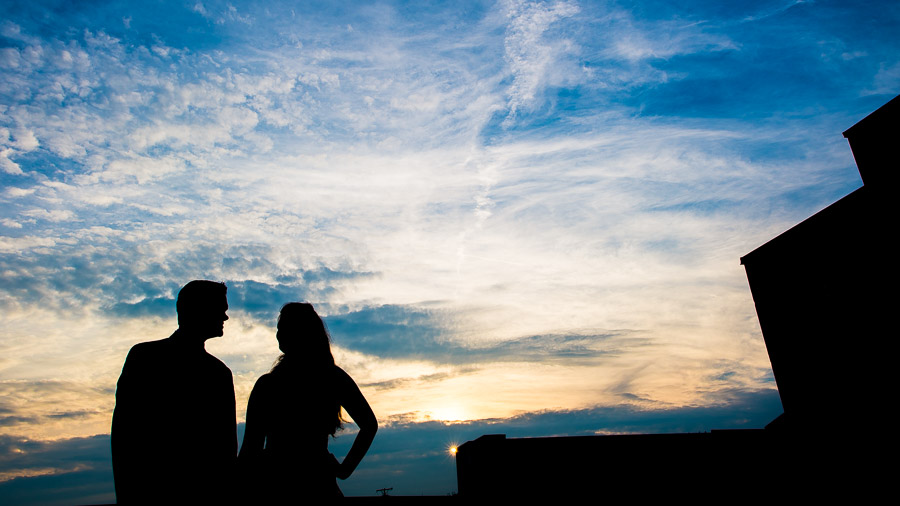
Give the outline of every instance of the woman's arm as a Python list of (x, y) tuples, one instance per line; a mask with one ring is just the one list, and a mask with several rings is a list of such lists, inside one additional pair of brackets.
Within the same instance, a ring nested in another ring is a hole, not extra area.
[(347, 479), (354, 471), (370, 447), (377, 431), (377, 421), (371, 408), (356, 384), (347, 373), (336, 366), (338, 387), (338, 392), (341, 404), (359, 428), (359, 431), (346, 457), (337, 467), (335, 475), (341, 479)]
[(266, 433), (265, 429), (266, 423), (264, 409), (263, 410), (264, 402), (266, 377), (265, 375), (259, 378), (252, 391), (248, 402), (244, 435), (242, 444), (238, 458), (238, 464), (242, 467), (248, 465), (260, 455), (264, 449)]

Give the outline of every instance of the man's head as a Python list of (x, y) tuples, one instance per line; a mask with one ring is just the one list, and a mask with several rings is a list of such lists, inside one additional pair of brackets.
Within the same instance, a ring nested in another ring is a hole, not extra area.
[(227, 289), (224, 283), (202, 280), (194, 280), (185, 285), (179, 292), (176, 303), (179, 328), (205, 339), (223, 335), (224, 323), (229, 318), (226, 314), (228, 307), (226, 296)]

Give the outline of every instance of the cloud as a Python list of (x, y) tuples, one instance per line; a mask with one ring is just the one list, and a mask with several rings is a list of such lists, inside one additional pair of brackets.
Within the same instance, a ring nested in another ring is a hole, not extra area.
[[(249, 25), (253, 25), (253, 19), (251, 15), (247, 14), (241, 14), (238, 8), (231, 3), (225, 3), (224, 6), (219, 2), (208, 2), (205, 4), (202, 2), (195, 2), (192, 8), (193, 11), (210, 20), (218, 24), (223, 24), (227, 22), (237, 22)], [(206, 5), (217, 5), (214, 7)]]
[(0, 439), (0, 496), (17, 504), (47, 504), (96, 503), (111, 502), (115, 500), (112, 474), (109, 435), (102, 435), (53, 441), (38, 441), (2, 435)]
[(154, 298), (144, 298), (137, 302), (133, 303), (121, 302), (115, 303), (108, 307), (109, 312), (118, 316), (132, 318), (151, 316), (163, 318), (171, 316), (175, 311), (175, 299), (171, 297), (158, 297)]
[(752, 15), (748, 15), (744, 20), (746, 22), (753, 22), (765, 19), (772, 16), (775, 16), (795, 6), (811, 2), (807, 0), (789, 0), (791, 1), (782, 2), (782, 5), (779, 5)]
[(21, 214), (28, 217), (50, 221), (58, 222), (59, 221), (66, 221), (71, 219), (74, 217), (74, 213), (69, 210), (57, 210), (35, 209), (22, 212)]
[[(298, 301), (322, 300), (328, 298), (328, 294), (336, 289), (333, 282), (339, 279), (352, 279), (356, 273), (338, 273), (325, 269), (297, 273), (295, 276), (282, 276), (283, 283), (268, 284), (251, 280), (237, 281), (229, 283), (229, 303), (232, 308), (249, 313), (262, 322), (273, 325), (281, 306), (287, 302)], [(359, 274), (365, 278), (366, 273)]]
[[(337, 270), (321, 265), (306, 269), (290, 269), (273, 261), (271, 247), (238, 244), (219, 250), (215, 244), (194, 243), (193, 248), (185, 249), (179, 244), (134, 245), (140, 238), (123, 237), (114, 230), (95, 228), (73, 237), (52, 239), (28, 237), (0, 239), (0, 250), (23, 252), (30, 244), (31, 254), (0, 257), (0, 263), (5, 281), (0, 293), (6, 295), (4, 303), (20, 305), (39, 302), (62, 309), (87, 306), (108, 311), (110, 315), (133, 318), (145, 316), (174, 317), (174, 298), (179, 288), (192, 279), (211, 279), (224, 281), (230, 286), (229, 299), (233, 311), (241, 311), (270, 323), (282, 304), (294, 300), (325, 301), (345, 283), (371, 277), (373, 273)], [(133, 248), (143, 249), (143, 259), (135, 262), (132, 256)], [(47, 274), (39, 280), (31, 274), (41, 270)], [(59, 246), (55, 252), (41, 250), (49, 246)], [(65, 258), (64, 269), (58, 263)], [(246, 276), (256, 276), (257, 281)]]
[(14, 146), (24, 152), (32, 151), (37, 148), (39, 143), (32, 130), (23, 129), (14, 134)]
[[(5, 434), (13, 436), (29, 434), (36, 438), (55, 438), (69, 436), (84, 430), (95, 431), (108, 429), (109, 417), (113, 404), (112, 391), (97, 385), (90, 379), (68, 380), (0, 380), (0, 392), (5, 397), (0, 405), (0, 422), (5, 428)], [(6, 341), (4, 345), (6, 353), (15, 354), (20, 351), (21, 343)], [(16, 360), (2, 364), (4, 372), (16, 371), (22, 365)], [(69, 355), (96, 355), (92, 353), (75, 352)], [(38, 362), (46, 357), (37, 357)], [(72, 369), (72, 363), (65, 367)]]
[(521, 1), (510, 1), (505, 3), (509, 20), (505, 42), (505, 57), (513, 77), (508, 93), (509, 123), (519, 109), (531, 104), (540, 88), (546, 85), (549, 79), (558, 80), (559, 61), (571, 50), (572, 41), (558, 38), (544, 38), (544, 34), (555, 21), (573, 16), (579, 12), (578, 6), (573, 2), (557, 2), (549, 4)]
[(602, 2), (533, 2), (361, 5), (341, 10), (313, 9), (293, 13), (290, 5), (199, 2), (59, 8), (50, 17), (44, 2), (31, 2), (7, 11), (0, 28), (0, 307), (0, 373), (6, 405), (0, 416), (8, 435), (44, 438), (94, 434), (107, 428), (116, 377), (129, 345), (166, 336), (174, 327), (174, 294), (190, 278), (228, 282), (232, 317), (225, 338), (208, 345), (234, 369), (239, 405), (278, 352), (271, 332), (279, 306), (290, 300), (311, 300), (328, 319), (340, 363), (358, 380), (385, 418), (411, 412), (410, 420), (508, 418), (512, 413), (553, 408), (562, 420), (596, 404), (660, 410), (715, 406), (743, 393), (772, 388), (772, 376), (739, 257), (861, 184), (841, 131), (884, 102), (896, 73), (896, 10), (882, 6), (877, 20), (859, 6), (804, 5), (771, 14), (789, 3), (760, 8), (720, 2), (686, 5)]
[[(352, 478), (340, 484), (346, 495), (373, 495), (376, 488), (394, 487), (394, 495), (441, 495), (456, 491), (455, 463), (446, 451), (451, 444), (461, 444), (485, 434), (505, 434), (509, 437), (528, 437), (574, 435), (699, 432), (714, 429), (761, 428), (781, 412), (780, 402), (774, 390), (754, 392), (736, 392), (729, 400), (713, 406), (647, 410), (628, 405), (598, 407), (576, 410), (552, 410), (524, 413), (510, 418), (477, 420), (463, 423), (427, 422), (411, 421), (414, 416), (396, 415), (381, 421), (379, 432), (371, 449)], [(69, 502), (97, 502), (97, 497), (110, 502), (113, 493), (108, 434), (90, 437), (54, 441), (37, 441), (0, 435), (0, 476), (6, 477), (0, 484), (0, 493), (22, 505), (68, 498)], [(330, 451), (341, 457), (347, 453), (356, 431), (351, 424), (330, 443)], [(239, 432), (243, 434), (243, 424), (239, 424)]]
[(26, 189), (14, 187), (8, 187), (6, 190), (6, 195), (14, 198), (19, 197), (25, 196), (34, 193), (35, 189)]
[(24, 174), (19, 165), (9, 158), (11, 155), (15, 155), (15, 151), (8, 148), (0, 151), (0, 169), (9, 174), (16, 175)]
[(882, 64), (873, 79), (872, 88), (870, 93), (875, 94), (883, 94), (892, 95), (900, 89), (900, 62), (896, 62), (891, 64)]
[(34, 424), (39, 422), (39, 418), (35, 417), (11, 416), (2, 416), (0, 419), (0, 426), (7, 426), (29, 424)]
[[(414, 422), (415, 415), (398, 415), (381, 423), (373, 446), (354, 477), (340, 485), (346, 495), (371, 495), (375, 489), (393, 486), (395, 495), (444, 494), (456, 491), (455, 463), (448, 455), (448, 446), (476, 439), (485, 434), (505, 434), (509, 437), (539, 437), (544, 436), (699, 432), (715, 429), (761, 428), (781, 413), (780, 401), (774, 391), (742, 392), (726, 402), (705, 408), (689, 407), (674, 409), (642, 409), (629, 405), (609, 406), (577, 410), (530, 412), (509, 418), (478, 420), (463, 423), (429, 422)], [(336, 455), (343, 455), (349, 448), (353, 436), (340, 434), (330, 447)]]
[[(446, 364), (467, 364), (506, 361), (532, 361), (548, 363), (558, 360), (574, 365), (582, 361), (592, 361), (605, 355), (621, 353), (619, 337), (629, 336), (630, 332), (622, 331), (560, 335), (535, 335), (518, 337), (497, 342), (460, 341), (458, 322), (463, 316), (427, 306), (406, 306), (387, 305), (367, 308), (343, 314), (331, 314), (324, 319), (336, 343), (345, 348), (378, 357), (416, 359)], [(629, 348), (638, 345), (635, 340), (629, 339)]]
[(184, 161), (170, 157), (135, 157), (128, 160), (120, 159), (111, 161), (100, 175), (101, 179), (118, 182), (124, 181), (133, 178), (139, 184), (144, 184), (154, 179), (183, 171), (185, 167)]

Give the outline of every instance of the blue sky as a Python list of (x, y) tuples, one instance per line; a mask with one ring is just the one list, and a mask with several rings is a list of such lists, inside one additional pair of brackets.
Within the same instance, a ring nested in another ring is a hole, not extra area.
[(342, 488), (353, 495), (393, 486), (396, 494), (445, 494), (456, 485), (446, 446), (487, 432), (529, 435), (680, 431), (763, 425), (781, 411), (740, 257), (862, 184), (842, 132), (900, 91), (899, 6), (896, 2), (770, 1), (753, 2), (285, 2), (7, 2), (0, 11), (0, 494), (24, 502), (89, 502), (111, 497), (107, 438), (116, 381), (127, 350), (137, 342), (166, 337), (175, 327), (173, 294), (187, 281), (200, 278), (226, 281), (231, 309), (225, 336), (206, 346), (234, 370), (240, 421), (250, 388), (278, 355), (273, 329), (277, 308), (289, 300), (313, 301), (333, 332), (336, 358), (361, 386), (383, 425), (370, 457)]

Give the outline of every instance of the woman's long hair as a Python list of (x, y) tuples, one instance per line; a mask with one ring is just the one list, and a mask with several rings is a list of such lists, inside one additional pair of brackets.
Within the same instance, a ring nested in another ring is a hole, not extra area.
[(271, 371), (273, 375), (291, 377), (305, 376), (303, 388), (317, 389), (319, 394), (328, 400), (328, 432), (333, 436), (336, 431), (342, 428), (343, 420), (339, 401), (333, 393), (335, 364), (330, 345), (330, 337), (324, 322), (310, 303), (290, 302), (282, 307), (279, 314), (277, 337), (282, 354), (276, 361)]

